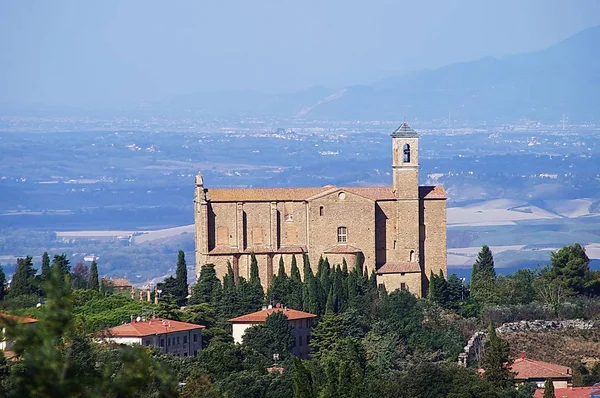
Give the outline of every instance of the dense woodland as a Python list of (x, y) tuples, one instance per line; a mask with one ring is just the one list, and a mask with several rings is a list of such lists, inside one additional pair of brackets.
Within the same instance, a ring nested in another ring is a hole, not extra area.
[[(509, 276), (496, 276), (491, 250), (484, 245), (473, 267), (471, 283), (465, 287), (457, 275), (430, 275), (429, 296), (420, 300), (407, 291), (388, 292), (377, 285), (374, 273), (367, 273), (362, 264), (330, 264), (327, 258), (320, 259), (314, 274), (307, 256), (292, 259), (290, 276), (282, 262), (267, 291), (262, 291), (256, 258), (252, 258), (250, 279), (235, 278), (231, 268), (222, 281), (217, 278), (213, 264), (204, 265), (189, 297), (184, 252), (178, 254), (176, 275), (163, 280), (158, 304), (133, 300), (128, 295), (118, 294), (98, 277), (98, 264), (76, 264), (73, 268), (65, 255), (43, 255), (39, 273), (30, 257), (19, 259), (9, 287), (4, 273), (0, 271), (0, 305), (5, 312), (38, 318), (37, 328), (31, 330), (4, 317), (0, 321), (5, 325), (7, 337), (15, 342), (16, 361), (0, 358), (0, 396), (73, 396), (294, 397), (532, 397), (532, 385), (514, 389), (513, 378), (506, 365), (510, 360), (510, 347), (495, 331), (494, 324), (523, 319), (596, 318), (600, 317), (600, 274), (591, 271), (584, 249), (576, 243), (552, 254), (551, 266), (536, 270), (520, 270)], [(99, 331), (128, 321), (135, 315), (174, 319), (203, 325), (203, 349), (193, 358), (173, 357), (149, 347), (128, 347), (95, 343)], [(242, 345), (233, 344), (228, 319), (257, 310), (267, 303), (278, 303), (318, 315), (311, 342), (311, 360), (299, 360), (288, 353), (294, 343), (284, 314), (275, 312), (264, 325), (248, 328)], [(488, 345), (480, 362), (464, 369), (455, 363), (468, 338), (477, 330), (489, 330)], [(600, 366), (566, 364), (576, 369), (575, 382), (582, 385), (600, 381)], [(276, 365), (283, 367), (283, 373), (266, 371), (274, 364), (273, 353), (280, 355)], [(476, 371), (480, 367), (486, 370), (481, 378)]]

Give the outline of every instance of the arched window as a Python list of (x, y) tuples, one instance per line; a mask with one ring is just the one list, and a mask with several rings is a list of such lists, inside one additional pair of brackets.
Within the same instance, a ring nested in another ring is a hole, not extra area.
[(319, 209), (319, 216), (323, 216), (324, 214), (324, 206), (320, 206)]
[(338, 243), (346, 243), (347, 241), (347, 228), (343, 226), (337, 228), (337, 239)]
[(415, 254), (414, 250), (411, 250), (410, 253), (409, 261), (412, 262), (416, 261), (415, 260)]
[(408, 144), (404, 144), (403, 149), (403, 161), (406, 163), (410, 162), (410, 145)]

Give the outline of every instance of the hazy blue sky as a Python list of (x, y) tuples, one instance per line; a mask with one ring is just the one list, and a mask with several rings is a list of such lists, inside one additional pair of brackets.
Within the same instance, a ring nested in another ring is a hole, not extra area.
[(600, 0), (510, 0), (436, 1), (410, 0), (323, 0), (127, 1), (38, 0), (34, 1), (0, 0), (0, 102), (83, 103), (115, 103), (168, 97), (177, 94), (226, 89), (251, 89), (274, 92), (306, 88), (315, 85), (335, 87), (372, 81), (412, 70), (442, 66), (453, 62), (541, 49), (588, 27), (600, 24)]

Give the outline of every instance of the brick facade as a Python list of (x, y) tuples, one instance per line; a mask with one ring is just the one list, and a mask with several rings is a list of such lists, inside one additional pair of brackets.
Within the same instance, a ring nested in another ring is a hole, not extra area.
[(430, 272), (446, 274), (446, 196), (442, 186), (419, 186), (418, 134), (405, 123), (392, 133), (393, 186), (376, 187), (340, 187), (252, 189), (205, 188), (201, 172), (195, 179), (196, 270), (199, 274), (202, 264), (215, 263), (217, 273), (221, 278), (227, 271), (227, 263), (231, 262), (235, 275), (249, 278), (250, 253), (256, 253), (262, 283), (267, 288), (282, 256), (289, 274), (293, 254), (301, 267), (302, 253), (307, 253), (314, 269), (321, 255), (326, 256), (331, 264), (339, 264), (345, 258), (350, 267), (360, 258), (369, 272), (376, 270), (379, 281), (390, 291), (404, 287), (418, 296), (426, 294)]

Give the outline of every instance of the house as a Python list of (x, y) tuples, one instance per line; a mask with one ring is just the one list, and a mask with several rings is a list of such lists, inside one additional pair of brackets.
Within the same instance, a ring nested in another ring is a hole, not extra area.
[(344, 258), (349, 265), (359, 263), (370, 272), (376, 271), (377, 283), (390, 291), (401, 289), (408, 290), (418, 296), (426, 296), (430, 273), (447, 275), (446, 234), (446, 194), (443, 186), (419, 186), (419, 134), (405, 122), (391, 134), (391, 186), (360, 186), (338, 187), (330, 185), (319, 187), (297, 188), (208, 188), (200, 171), (195, 179), (194, 210), (195, 222), (196, 272), (198, 277), (203, 264), (214, 264), (217, 276), (223, 278), (230, 264), (235, 277), (242, 276), (249, 280), (251, 256), (255, 254), (259, 267), (259, 276), (266, 290), (274, 274), (273, 265), (283, 259), (289, 276), (292, 257), (308, 256), (314, 272), (320, 256), (326, 256), (331, 264), (341, 264)]
[[(33, 318), (29, 317), (22, 317), (4, 313), (0, 313), (0, 321), (14, 322), (22, 324), (26, 324), (31, 327), (35, 327), (37, 320)], [(4, 339), (6, 328), (2, 326), (2, 339), (0, 342), (0, 350), (5, 351), (10, 351), (12, 343)]]
[(233, 337), (235, 343), (241, 344), (246, 329), (253, 326), (264, 324), (268, 316), (276, 312), (281, 312), (287, 316), (288, 322), (292, 327), (293, 347), (291, 351), (296, 357), (307, 359), (310, 354), (310, 344), (313, 321), (316, 315), (301, 311), (283, 307), (278, 304), (276, 307), (264, 308), (260, 311), (240, 316), (229, 320), (232, 323)]
[[(598, 384), (592, 387), (578, 387), (556, 388), (555, 391), (555, 397), (560, 398), (600, 398), (600, 386)], [(543, 388), (541, 389), (537, 389), (534, 394), (534, 398), (543, 398), (544, 390)]]
[(107, 277), (101, 279), (101, 283), (105, 290), (111, 291), (112, 293), (119, 294), (131, 294), (134, 289), (133, 285), (128, 279), (122, 278), (105, 278)]
[(516, 373), (515, 378), (515, 383), (535, 383), (538, 388), (543, 388), (545, 382), (548, 378), (552, 380), (555, 389), (566, 389), (572, 384), (572, 369), (564, 366), (546, 362), (534, 360), (526, 357), (526, 353), (521, 353), (520, 357), (514, 360), (510, 367), (510, 371)]
[(202, 344), (202, 330), (205, 326), (165, 319), (135, 320), (135, 318), (132, 322), (123, 324), (112, 328), (107, 331), (106, 341), (129, 345), (138, 344), (146, 346), (154, 346), (160, 348), (163, 353), (169, 353), (178, 356), (194, 356), (199, 349), (200, 351)]

